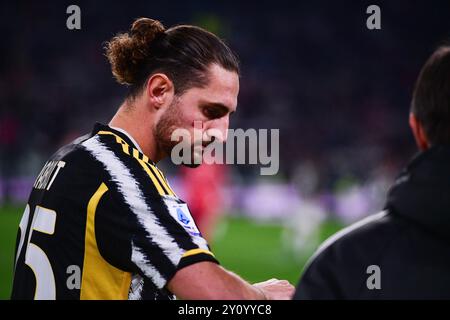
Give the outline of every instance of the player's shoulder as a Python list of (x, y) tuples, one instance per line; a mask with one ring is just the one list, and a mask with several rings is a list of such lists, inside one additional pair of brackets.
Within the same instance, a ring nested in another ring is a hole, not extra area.
[(74, 164), (84, 167), (91, 165), (99, 165), (104, 169), (108, 167), (114, 167), (118, 170), (116, 161), (128, 167), (133, 160), (133, 158), (139, 158), (149, 161), (137, 149), (134, 143), (129, 140), (125, 135), (105, 125), (96, 123), (93, 129), (90, 133), (81, 136), (70, 143), (62, 147), (51, 156), (50, 160), (54, 161), (58, 160), (69, 161)]
[(97, 124), (92, 137), (81, 142), (81, 145), (100, 166), (107, 176), (113, 187), (122, 193), (126, 192), (129, 195), (140, 195), (146, 198), (164, 196), (175, 197), (175, 194), (169, 185), (164, 175), (157, 167), (155, 163), (144, 154), (135, 140), (126, 132), (117, 128), (112, 128), (108, 126)]
[[(97, 122), (90, 133), (81, 136), (57, 150), (49, 159), (46, 164), (61, 163), (66, 168), (66, 172), (72, 172), (76, 176), (93, 175), (106, 174), (106, 167), (105, 163), (111, 162), (112, 157), (116, 158), (124, 150), (126, 145), (131, 151), (132, 149), (126, 141), (118, 135), (115, 135), (112, 131), (107, 129), (110, 128)], [(125, 157), (121, 160), (126, 163), (128, 159)]]
[(94, 163), (92, 158), (87, 151), (81, 144), (92, 138), (92, 134), (90, 133), (79, 137), (71, 142), (63, 146), (59, 149), (50, 157), (49, 161), (62, 161), (66, 163), (69, 162), (74, 165), (78, 166), (79, 165), (91, 165)]
[(65, 145), (58, 150), (46, 161), (38, 175), (32, 188), (38, 192), (43, 190), (51, 192), (48, 193), (50, 198), (61, 192), (74, 195), (79, 194), (81, 189), (86, 189), (92, 184), (96, 184), (98, 181), (103, 180), (103, 171), (86, 150), (82, 147), (82, 143), (90, 139), (92, 135), (88, 134), (78, 138), (70, 143)]

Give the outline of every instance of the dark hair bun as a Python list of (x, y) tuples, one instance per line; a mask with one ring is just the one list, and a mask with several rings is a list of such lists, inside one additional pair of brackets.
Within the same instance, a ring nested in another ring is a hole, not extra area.
[(133, 22), (130, 33), (119, 34), (106, 44), (106, 55), (111, 65), (112, 72), (116, 80), (121, 84), (132, 85), (138, 80), (139, 72), (147, 58), (151, 55), (149, 48), (152, 41), (160, 34), (165, 33), (165, 28), (159, 21), (147, 18), (139, 18)]

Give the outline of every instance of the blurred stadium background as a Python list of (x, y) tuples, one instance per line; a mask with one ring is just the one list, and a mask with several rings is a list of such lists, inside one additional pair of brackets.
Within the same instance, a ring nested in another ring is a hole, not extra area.
[[(58, 1), (0, 2), (1, 49), (0, 70), (0, 299), (8, 299), (11, 285), (15, 239), (19, 220), (35, 177), (48, 157), (60, 146), (89, 131), (95, 121), (107, 122), (121, 102), (126, 91), (113, 81), (107, 61), (103, 56), (102, 44), (118, 31), (126, 31), (135, 17), (145, 16), (161, 20), (167, 26), (183, 23), (199, 25), (225, 38), (240, 58), (242, 69), (241, 88), (238, 110), (231, 124), (232, 128), (280, 128), (280, 172), (275, 176), (259, 176), (259, 165), (220, 167), (221, 179), (216, 182), (216, 191), (210, 196), (217, 221), (208, 233), (213, 249), (222, 264), (250, 281), (261, 281), (271, 277), (284, 278), (296, 283), (309, 256), (325, 238), (349, 223), (382, 209), (385, 195), (396, 174), (414, 153), (415, 148), (407, 123), (411, 91), (420, 67), (432, 50), (450, 36), (450, 1), (342, 2), (320, 1), (297, 2), (265, 1), (236, 3), (208, 1), (171, 1), (163, 2), (152, 1)], [(200, 173), (195, 179), (185, 178), (195, 171), (183, 172), (166, 161), (160, 165), (167, 172), (173, 188), (183, 197), (196, 199), (189, 191), (199, 181), (210, 184)], [(370, 31), (366, 28), (366, 7), (377, 3), (382, 9), (382, 30)], [(82, 30), (72, 32), (66, 28), (66, 8), (71, 4), (80, 5), (82, 17)]]

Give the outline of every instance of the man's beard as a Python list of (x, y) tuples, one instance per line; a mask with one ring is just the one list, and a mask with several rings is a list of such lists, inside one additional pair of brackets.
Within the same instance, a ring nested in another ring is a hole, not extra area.
[[(184, 123), (182, 122), (183, 116), (179, 109), (179, 106), (177, 100), (174, 100), (165, 112), (161, 117), (154, 130), (154, 134), (158, 148), (160, 149), (165, 156), (170, 156), (173, 148), (180, 142), (178, 141), (172, 141), (171, 138), (173, 132), (178, 128), (183, 128)], [(202, 163), (198, 161), (194, 161), (194, 148), (195, 146), (192, 142), (190, 146), (191, 150), (191, 157), (187, 162), (183, 161), (182, 164), (187, 167), (194, 168), (198, 167)]]

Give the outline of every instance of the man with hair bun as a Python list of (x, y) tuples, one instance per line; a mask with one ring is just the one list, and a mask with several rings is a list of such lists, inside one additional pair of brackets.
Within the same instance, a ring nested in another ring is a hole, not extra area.
[(172, 299), (176, 297), (182, 299), (290, 299), (294, 289), (287, 281), (274, 279), (252, 285), (220, 266), (194, 222), (187, 206), (174, 192), (156, 163), (169, 155), (178, 141), (172, 141), (171, 136), (175, 130), (182, 129), (194, 136), (194, 123), (201, 122), (203, 139), (198, 147), (192, 142), (192, 161), (185, 161), (185, 165), (195, 167), (194, 158), (202, 155), (203, 148), (213, 140), (225, 141), (230, 116), (236, 109), (239, 86), (239, 68), (237, 58), (227, 46), (215, 35), (198, 27), (182, 25), (167, 29), (158, 21), (141, 17), (133, 23), (130, 31), (116, 36), (106, 44), (106, 53), (115, 79), (129, 89), (124, 101), (108, 125), (97, 123), (91, 133), (58, 150), (45, 165), (35, 182), (21, 221), (17, 239), (15, 272), (12, 299)]

